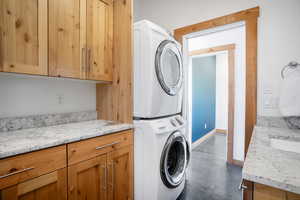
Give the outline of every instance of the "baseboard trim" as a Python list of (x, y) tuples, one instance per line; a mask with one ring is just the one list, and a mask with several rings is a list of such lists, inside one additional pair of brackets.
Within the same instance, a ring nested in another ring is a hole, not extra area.
[(200, 138), (194, 142), (192, 144), (192, 149), (194, 149), (203, 142), (208, 139), (216, 133), (216, 130), (214, 129), (208, 133), (204, 136)]
[(237, 160), (233, 159), (232, 162), (232, 164), (238, 166), (243, 167), (244, 163), (243, 161), (239, 160)]
[(227, 133), (229, 132), (225, 129), (216, 129), (216, 133), (228, 134)]

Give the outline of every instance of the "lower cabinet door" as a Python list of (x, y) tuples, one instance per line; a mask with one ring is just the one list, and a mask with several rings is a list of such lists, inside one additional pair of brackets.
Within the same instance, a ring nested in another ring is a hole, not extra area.
[(254, 196), (253, 200), (300, 200), (300, 195), (298, 194), (291, 193), (286, 191), (275, 188), (268, 186), (256, 183), (254, 185)]
[(247, 181), (245, 180), (241, 180), (243, 181), (242, 184), (243, 185), (246, 187), (243, 189), (243, 200), (253, 200), (253, 189), (254, 185), (253, 182)]
[(23, 182), (0, 191), (1, 193), (0, 199), (3, 200), (67, 200), (67, 175), (66, 168), (64, 168), (42, 176)]
[(111, 152), (108, 155), (108, 169), (109, 173), (108, 184), (109, 188), (108, 193), (108, 200), (132, 200), (133, 198), (133, 151), (132, 146), (128, 146)]
[(300, 200), (300, 194), (296, 194), (288, 192), (287, 193), (287, 200)]
[(107, 173), (106, 158), (107, 160), (106, 154), (102, 156), (98, 156), (94, 158), (72, 165), (68, 167), (68, 188), (69, 200), (107, 200)]

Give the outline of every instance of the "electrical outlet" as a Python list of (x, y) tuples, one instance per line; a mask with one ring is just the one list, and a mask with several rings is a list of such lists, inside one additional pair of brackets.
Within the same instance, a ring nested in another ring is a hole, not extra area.
[(57, 94), (57, 101), (59, 105), (65, 104), (64, 103), (64, 95), (62, 94)]
[(276, 109), (278, 107), (278, 103), (279, 101), (278, 97), (275, 97), (272, 90), (270, 89), (265, 89), (263, 93), (263, 105), (264, 109), (268, 110), (269, 109)]

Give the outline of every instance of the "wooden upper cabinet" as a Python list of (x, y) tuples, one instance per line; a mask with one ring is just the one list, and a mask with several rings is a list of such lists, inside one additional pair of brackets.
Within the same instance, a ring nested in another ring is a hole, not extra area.
[(80, 18), (81, 0), (50, 0), (49, 3), (49, 75), (52, 76), (64, 77), (79, 78), (83, 78), (82, 72), (83, 62), (81, 62), (82, 56), (84, 50), (81, 43), (80, 36), (80, 31), (81, 27)]
[(21, 73), (37, 75), (44, 75), (103, 81), (112, 82), (113, 54), (113, 0), (0, 0), (0, 71)]
[(113, 4), (111, 0), (51, 0), (49, 3), (49, 76), (55, 76), (77, 78), (92, 80), (107, 81), (112, 81), (112, 55), (113, 37), (112, 33), (113, 27)]
[(113, 151), (108, 154), (108, 169), (109, 173), (108, 178), (108, 200), (132, 200), (133, 198), (133, 153), (132, 146), (128, 146), (123, 148)]
[(93, 80), (112, 81), (113, 51), (113, 4), (112, 0), (87, 0), (87, 7), (86, 26), (87, 30), (86, 34), (87, 48), (87, 79)]
[(60, 200), (67, 200), (67, 179), (66, 168), (64, 168), (53, 172), (27, 181), (2, 190), (0, 192), (0, 199), (3, 200)]
[(106, 157), (106, 153), (105, 155), (96, 157), (92, 159), (88, 160), (69, 166), (68, 171), (68, 180), (69, 187), (68, 185), (69, 200), (107, 200), (107, 174)]
[(47, 45), (48, 41), (47, 34), (47, 8), (48, 0), (1, 0), (0, 5), (0, 71), (42, 75), (48, 75), (48, 66)]

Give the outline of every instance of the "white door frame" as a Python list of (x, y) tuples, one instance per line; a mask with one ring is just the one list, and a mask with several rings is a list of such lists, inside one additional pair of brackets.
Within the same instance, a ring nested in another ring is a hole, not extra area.
[(185, 118), (187, 122), (187, 126), (186, 128), (188, 139), (190, 146), (192, 146), (192, 114), (191, 109), (192, 111), (192, 105), (190, 105), (189, 100), (192, 96), (192, 91), (190, 91), (191, 87), (188, 85), (192, 84), (191, 69), (191, 59), (189, 55), (188, 39), (189, 39), (210, 34), (221, 31), (223, 31), (235, 28), (242, 26), (245, 26), (245, 21), (241, 21), (239, 22), (238, 22), (221, 26), (189, 34), (183, 36), (182, 43), (183, 67), (184, 65), (184, 81), (183, 86), (184, 90), (183, 99), (183, 105), (182, 114), (184, 118)]

